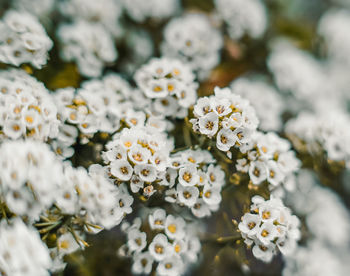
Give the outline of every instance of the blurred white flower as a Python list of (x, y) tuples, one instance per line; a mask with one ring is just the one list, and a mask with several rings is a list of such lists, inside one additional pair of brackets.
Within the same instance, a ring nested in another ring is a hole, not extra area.
[(182, 17), (172, 19), (164, 29), (164, 40), (162, 46), (162, 55), (174, 58), (178, 58), (190, 65), (194, 71), (198, 72), (199, 78), (202, 79), (206, 78), (209, 74), (211, 69), (219, 63), (220, 59), (219, 51), (222, 47), (223, 43), (221, 35), (211, 24), (208, 18), (203, 14), (189, 13)]
[(80, 73), (87, 77), (99, 77), (102, 73), (103, 69), (106, 64), (114, 62), (117, 58), (118, 54), (111, 36), (101, 24), (97, 23), (92, 23), (81, 20), (78, 20), (73, 23), (60, 25), (57, 31), (57, 35), (60, 40), (60, 43), (62, 47), (62, 51), (60, 53), (63, 60), (76, 62)]
[(267, 12), (265, 7), (261, 0), (214, 0), (215, 6), (219, 14), (228, 26), (228, 30), (229, 34), (232, 39), (240, 39), (246, 34), (254, 38), (260, 38), (264, 33), (267, 27)]

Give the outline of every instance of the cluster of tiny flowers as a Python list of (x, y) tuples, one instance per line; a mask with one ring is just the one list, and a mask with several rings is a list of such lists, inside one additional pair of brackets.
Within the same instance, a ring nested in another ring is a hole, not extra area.
[(196, 118), (189, 120), (193, 125), (193, 130), (209, 137), (210, 138), (216, 138), (216, 147), (222, 151), (228, 151), (234, 146), (239, 148), (242, 150), (251, 141), (251, 137), (258, 125), (258, 119), (253, 108), (250, 104), (248, 100), (242, 98), (238, 95), (235, 95), (230, 88), (223, 88), (215, 87), (214, 91), (215, 95), (199, 98), (196, 104), (195, 104), (193, 113)]
[(255, 110), (260, 122), (259, 125), (259, 129), (266, 131), (277, 131), (281, 130), (282, 124), (282, 114), (285, 108), (285, 106), (282, 98), (274, 88), (266, 83), (262, 81), (258, 80), (252, 80), (245, 78), (240, 78), (231, 83), (231, 88), (234, 93), (239, 95), (249, 100), (251, 104), (255, 109)]
[(91, 137), (95, 133), (100, 132), (113, 133), (121, 127), (121, 120), (124, 120), (127, 126), (143, 126), (147, 115), (142, 111), (135, 111), (147, 105), (147, 100), (140, 91), (132, 89), (128, 83), (117, 74), (110, 74), (99, 80), (96, 79), (88, 81), (82, 83), (82, 87), (76, 91), (72, 88), (66, 88), (56, 91), (55, 97), (61, 121), (78, 127), (79, 131), (87, 137)]
[(316, 94), (318, 98), (326, 87), (324, 80), (325, 76), (322, 68), (316, 59), (308, 53), (296, 48), (288, 43), (282, 42), (277, 44), (268, 58), (268, 66), (274, 77), (275, 82), (278, 88), (283, 92), (292, 94), (297, 99), (314, 101)]
[(48, 55), (48, 51), (52, 48), (53, 43), (46, 33), (46, 31), (40, 23), (37, 18), (26, 12), (22, 12), (11, 10), (6, 12), (3, 18), (0, 22), (0, 60), (1, 62), (18, 66), (24, 63), (30, 63), (37, 68), (40, 68), (47, 63)]
[(89, 167), (89, 173), (81, 167), (77, 169), (67, 165), (64, 172), (64, 179), (59, 192), (56, 198), (56, 204), (60, 209), (63, 214), (82, 216), (87, 223), (85, 230), (93, 233), (102, 228), (97, 228), (89, 227), (89, 223), (100, 226), (104, 228), (109, 229), (120, 223), (126, 214), (132, 213), (131, 205), (134, 199), (128, 193), (125, 187), (122, 186), (119, 188), (110, 181), (104, 169), (99, 165), (96, 164)]
[(0, 176), (1, 196), (11, 213), (28, 218), (31, 221), (36, 220), (42, 212), (50, 207), (54, 203), (62, 181), (62, 166), (47, 144), (32, 140), (22, 141), (20, 140), (14, 141), (8, 141), (2, 143), (0, 149), (0, 160), (1, 172)]
[(150, 18), (154, 20), (162, 20), (167, 18), (173, 15), (180, 10), (180, 0), (150, 0), (146, 1), (142, 0), (132, 0), (134, 1), (126, 0), (122, 0), (123, 6), (130, 18), (137, 22), (143, 22)]
[(40, 18), (40, 19), (49, 15), (53, 10), (55, 6), (55, 0), (33, 0), (29, 1), (25, 0), (14, 0), (10, 2), (13, 9), (21, 11), (25, 11), (34, 15)]
[(307, 246), (299, 246), (293, 255), (285, 257), (285, 265), (283, 269), (282, 276), (308, 276), (312, 275), (323, 276), (340, 276), (347, 275), (349, 271), (349, 267), (348, 252), (344, 252), (344, 255), (342, 251), (335, 255), (334, 248), (316, 241), (312, 241), (307, 244)]
[[(298, 142), (292, 138), (297, 138), (305, 144), (307, 150), (311, 153), (319, 153), (323, 151), (325, 152), (328, 159), (335, 161), (344, 162), (348, 169), (350, 165), (350, 130), (346, 127), (350, 125), (350, 119), (347, 113), (333, 110), (331, 112), (313, 113), (304, 112), (300, 113), (297, 117), (290, 120), (287, 123), (285, 132), (296, 142)], [(298, 148), (302, 144), (298, 143), (294, 145)]]
[(166, 196), (165, 200), (171, 203), (176, 203), (189, 208), (195, 216), (200, 218), (212, 215), (210, 213), (218, 210), (222, 199), (221, 194), (221, 190), (225, 183), (225, 173), (219, 166), (215, 166), (216, 161), (208, 151), (199, 149), (197, 150), (187, 150), (178, 152), (170, 156), (170, 166), (167, 170), (164, 180), (159, 184), (167, 186), (172, 189), (167, 190), (165, 194)]
[(211, 69), (219, 63), (220, 59), (219, 52), (223, 44), (222, 38), (218, 30), (214, 29), (209, 20), (204, 14), (188, 14), (183, 17), (172, 19), (164, 29), (164, 40), (162, 46), (162, 51), (163, 55), (175, 58), (177, 58), (186, 62), (198, 73), (200, 79), (203, 79), (209, 75)]
[(152, 111), (163, 116), (169, 116), (179, 118), (183, 118), (187, 115), (189, 107), (195, 103), (197, 96), (196, 91), (198, 84), (195, 80), (195, 76), (192, 71), (190, 66), (178, 60), (166, 58), (154, 58), (137, 70), (134, 77), (138, 86), (148, 98), (153, 99), (152, 106)]
[[(321, 187), (310, 170), (301, 170), (298, 174), (296, 184), (296, 190), (288, 193), (288, 197), (286, 197), (287, 203), (292, 206), (293, 210), (299, 215), (304, 217), (308, 232), (312, 235), (313, 239), (323, 243), (328, 246), (331, 246), (339, 249), (343, 248), (347, 249), (350, 241), (350, 237), (348, 233), (350, 232), (350, 217), (347, 208), (343, 203), (341, 197), (329, 188)], [(327, 227), (314, 227), (317, 225), (327, 225)]]
[(4, 137), (12, 139), (17, 139), (23, 137), (31, 137), (40, 140), (44, 140), (58, 136), (58, 131), (59, 121), (57, 118), (57, 109), (49, 92), (44, 85), (23, 71), (15, 69), (0, 72), (0, 129)]
[(113, 140), (106, 145), (107, 151), (103, 153), (104, 160), (107, 165), (108, 172), (111, 178), (119, 182), (127, 182), (130, 189), (133, 193), (137, 193), (141, 190), (143, 195), (148, 197), (156, 192), (155, 185), (162, 182), (166, 177), (165, 172), (169, 163), (169, 154), (173, 147), (171, 142), (167, 139), (165, 133), (157, 131), (153, 128), (148, 126), (144, 127), (124, 128), (121, 132), (116, 134)]
[(259, 132), (255, 132), (251, 141), (250, 147), (248, 148), (244, 158), (238, 159), (236, 166), (237, 170), (241, 172), (248, 173), (251, 181), (254, 185), (259, 185), (266, 180), (271, 185), (270, 189), (274, 189), (283, 183), (285, 188), (289, 190), (294, 188), (294, 174), (300, 167), (300, 161), (296, 158), (295, 153), (291, 148), (289, 141), (281, 138), (276, 134), (272, 132), (266, 134)]
[(41, 240), (37, 231), (28, 227), (19, 219), (13, 219), (8, 222), (2, 221), (0, 225), (0, 275), (23, 276), (30, 276), (34, 275), (41, 276), (48, 276), (50, 275), (48, 271), (52, 265), (48, 249), (45, 244)]
[(79, 19), (84, 20), (90, 22), (98, 22), (115, 37), (115, 36), (119, 36), (122, 32), (122, 28), (119, 21), (122, 14), (122, 7), (121, 3), (117, 3), (120, 1), (108, 0), (101, 0), (97, 1), (93, 0), (64, 0), (59, 3), (59, 9), (62, 14), (69, 18), (74, 20)]
[[(201, 246), (194, 227), (186, 222), (182, 217), (178, 217), (171, 215), (167, 215), (164, 209), (158, 209), (154, 210), (148, 217), (148, 221), (143, 223), (140, 217), (135, 219), (133, 224), (125, 223), (122, 226), (123, 231), (127, 234), (127, 243), (119, 250), (120, 254), (132, 257), (133, 261), (132, 268), (133, 273), (138, 274), (150, 274), (154, 271), (160, 276), (174, 276), (183, 275), (189, 266), (197, 262)], [(148, 229), (152, 230), (147, 233), (142, 231), (142, 229)]]
[(57, 35), (60, 41), (62, 48), (60, 52), (62, 59), (66, 61), (72, 61), (76, 62), (80, 73), (87, 77), (96, 77), (100, 76), (105, 65), (112, 63), (117, 59), (118, 54), (111, 35), (101, 24), (82, 20), (78, 20), (70, 24), (63, 24), (58, 28)]
[(255, 257), (265, 262), (270, 262), (275, 254), (277, 253), (277, 249), (284, 255), (288, 255), (292, 254), (296, 247), (301, 234), (299, 228), (300, 221), (296, 216), (292, 215), (290, 209), (284, 206), (281, 200), (273, 197), (265, 201), (261, 196), (254, 196), (252, 199), (252, 204), (250, 207), (250, 212), (245, 214), (238, 226), (238, 227), (245, 242), (248, 246), (253, 246), (252, 252)]
[(227, 25), (229, 34), (232, 39), (240, 39), (246, 34), (253, 38), (260, 38), (264, 33), (267, 26), (267, 13), (262, 1), (258, 0), (215, 0), (214, 2), (217, 10), (219, 14)]
[(350, 24), (350, 10), (341, 9), (339, 10), (331, 10), (324, 14), (319, 22), (318, 31), (326, 40), (328, 48), (328, 52), (331, 57), (336, 59), (343, 63), (347, 63), (347, 65), (350, 65), (350, 60), (349, 56), (350, 52), (350, 37), (347, 26)]
[(145, 31), (138, 28), (133, 29), (129, 29), (126, 37), (125, 38), (125, 43), (127, 48), (129, 52), (128, 54), (128, 58), (121, 61), (121, 66), (128, 74), (132, 76), (140, 66), (147, 62), (153, 55), (155, 50), (154, 43), (149, 33)]

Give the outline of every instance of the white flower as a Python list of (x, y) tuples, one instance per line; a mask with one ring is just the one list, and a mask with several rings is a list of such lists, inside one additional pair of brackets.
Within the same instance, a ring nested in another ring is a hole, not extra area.
[(203, 134), (207, 135), (210, 137), (214, 136), (218, 130), (218, 117), (216, 113), (215, 112), (211, 112), (199, 118), (199, 122), (198, 122), (200, 130), (199, 128), (199, 131)]
[(221, 194), (221, 188), (219, 187), (212, 187), (209, 185), (205, 185), (203, 191), (203, 197), (202, 197), (205, 203), (206, 203), (209, 205), (216, 205), (220, 203), (222, 199)]
[(257, 236), (260, 242), (261, 242), (265, 245), (268, 245), (278, 234), (276, 226), (274, 225), (272, 221), (267, 221), (261, 226), (257, 234)]
[(206, 174), (208, 178), (209, 183), (213, 186), (216, 187), (220, 187), (224, 186), (225, 182), (225, 174), (223, 170), (218, 166), (214, 166), (213, 164), (210, 164), (207, 170)]
[(228, 26), (229, 34), (231, 38), (236, 39), (240, 39), (245, 34), (247, 34), (253, 38), (260, 38), (264, 33), (267, 26), (267, 16), (265, 7), (261, 0), (215, 0), (214, 2), (219, 14)]
[(148, 149), (144, 148), (139, 145), (136, 145), (128, 151), (128, 156), (131, 161), (136, 164), (143, 164), (147, 163), (151, 155), (151, 153)]
[(112, 162), (110, 166), (111, 168), (111, 174), (121, 181), (125, 181), (130, 180), (131, 177), (133, 173), (133, 169), (129, 162), (125, 160), (116, 160)]
[(211, 212), (208, 206), (204, 201), (202, 198), (198, 198), (197, 202), (194, 205), (191, 209), (192, 212), (196, 217), (201, 218), (205, 217), (206, 216), (210, 216)]
[(133, 252), (134, 251), (138, 253), (142, 251), (146, 246), (147, 245), (146, 238), (146, 233), (142, 232), (137, 229), (131, 229), (128, 233), (128, 237), (127, 235), (128, 240), (127, 245), (129, 250)]
[(157, 261), (161, 261), (165, 259), (170, 256), (172, 250), (167, 238), (165, 235), (160, 233), (155, 236), (149, 246), (149, 249), (148, 249), (153, 258)]
[(251, 236), (256, 235), (259, 230), (259, 228), (261, 220), (259, 216), (259, 215), (247, 213), (242, 217), (242, 221), (243, 222), (239, 223), (238, 227), (241, 232), (248, 235), (248, 237)]
[(196, 167), (193, 165), (187, 165), (185, 166), (179, 170), (179, 177), (178, 179), (180, 184), (181, 184), (184, 186), (193, 186), (198, 183), (199, 178)]
[(236, 141), (236, 137), (230, 129), (226, 129), (222, 128), (217, 134), (217, 140), (216, 144), (219, 150), (226, 151), (230, 150), (231, 147), (235, 145)]
[(266, 167), (265, 163), (264, 163), (260, 161), (252, 161), (249, 168), (249, 176), (253, 184), (258, 185), (262, 183), (267, 177)]
[(144, 187), (144, 181), (142, 181), (140, 177), (136, 175), (133, 175), (130, 180), (130, 188), (133, 193), (137, 193), (138, 191)]
[(199, 253), (201, 248), (201, 244), (199, 238), (195, 236), (188, 236), (186, 237), (187, 245), (187, 249), (185, 253), (185, 256), (192, 262), (196, 262), (198, 259), (198, 253)]
[(153, 165), (149, 164), (145, 164), (141, 165), (136, 165), (135, 168), (135, 174), (137, 174), (140, 178), (143, 181), (148, 182), (152, 182), (156, 180), (157, 176), (156, 168)]
[(253, 255), (257, 258), (265, 262), (270, 262), (272, 259), (274, 255), (274, 247), (271, 245), (267, 246), (263, 244), (259, 243), (258, 243), (254, 245), (252, 249)]
[(207, 114), (212, 111), (211, 102), (209, 98), (207, 97), (203, 97), (199, 98), (194, 107), (194, 113), (197, 117), (201, 117), (206, 115)]
[(285, 178), (285, 174), (282, 173), (278, 165), (275, 161), (271, 160), (270, 159), (267, 163), (267, 178), (268, 182), (275, 186), (278, 186), (284, 179)]
[(80, 245), (77, 243), (75, 239), (71, 233), (65, 233), (58, 238), (57, 242), (57, 246), (59, 254), (63, 256), (63, 255), (67, 255), (72, 253), (80, 249)]
[(175, 217), (171, 215), (168, 215), (165, 222), (165, 232), (167, 236), (171, 239), (178, 239), (176, 240), (182, 239), (185, 235), (185, 228), (186, 224), (183, 218), (179, 217)]
[(157, 271), (158, 275), (165, 276), (174, 276), (181, 275), (183, 271), (184, 267), (184, 266), (183, 262), (181, 258), (177, 256), (169, 256), (160, 262), (157, 267)]
[(150, 273), (152, 269), (153, 259), (149, 252), (147, 250), (146, 252), (138, 253), (133, 256), (133, 259), (132, 272), (138, 274), (148, 274)]
[(151, 214), (150, 214), (148, 218), (151, 229), (164, 229), (165, 227), (166, 213), (164, 209), (157, 209)]
[(194, 205), (197, 201), (199, 194), (199, 189), (193, 186), (182, 186), (181, 184), (177, 186), (177, 194), (179, 202), (180, 202), (189, 207), (193, 207)]

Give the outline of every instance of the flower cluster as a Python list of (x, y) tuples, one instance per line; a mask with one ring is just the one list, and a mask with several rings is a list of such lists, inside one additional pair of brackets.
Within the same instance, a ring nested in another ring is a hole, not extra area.
[(28, 227), (19, 219), (12, 219), (8, 224), (3, 221), (0, 225), (0, 261), (1, 275), (26, 276), (36, 275), (41, 276), (48, 276), (50, 275), (48, 271), (52, 265), (48, 249), (45, 244), (41, 241), (40, 237), (34, 229)]
[(47, 138), (55, 138), (58, 134), (59, 121), (57, 118), (57, 109), (51, 96), (43, 84), (23, 71), (16, 69), (0, 72), (0, 128), (5, 138), (16, 139), (23, 137), (31, 137), (40, 140), (47, 140)]
[(40, 19), (49, 15), (53, 10), (55, 6), (55, 0), (33, 0), (29, 1), (25, 0), (14, 0), (10, 2), (13, 9), (21, 11), (25, 11), (39, 17)]
[(140, 91), (134, 89), (122, 78), (116, 74), (109, 74), (100, 80), (94, 79), (82, 83), (82, 87), (76, 91), (72, 88), (66, 88), (56, 91), (55, 98), (61, 121), (67, 123), (78, 126), (80, 132), (89, 137), (98, 132), (104, 132), (112, 134), (121, 127), (121, 120), (124, 119), (128, 126), (144, 125), (146, 114), (142, 111), (133, 111), (147, 105), (147, 99), (145, 99)]
[(170, 116), (180, 118), (187, 116), (188, 108), (195, 103), (197, 97), (196, 92), (198, 85), (195, 81), (195, 77), (189, 65), (185, 64), (178, 60), (165, 58), (154, 58), (137, 70), (134, 77), (137, 84), (147, 97), (154, 99), (152, 108), (155, 112), (165, 116)]
[(336, 59), (343, 63), (345, 62), (348, 66), (350, 64), (350, 60), (349, 56), (350, 50), (350, 36), (347, 27), (350, 22), (350, 14), (349, 10), (340, 9), (338, 10), (331, 10), (323, 15), (319, 23), (318, 32), (326, 39), (329, 53), (331, 57)]
[(301, 113), (295, 118), (288, 121), (286, 127), (286, 133), (291, 137), (296, 147), (302, 150), (302, 143), (304, 143), (308, 152), (312, 153), (322, 153), (324, 151), (328, 159), (335, 161), (344, 162), (347, 168), (350, 166), (350, 133), (349, 129), (343, 126), (350, 125), (350, 119), (347, 113), (338, 111), (334, 111), (329, 113), (318, 113), (314, 114), (306, 112)]
[(281, 129), (282, 125), (282, 114), (285, 108), (285, 105), (282, 98), (274, 88), (266, 83), (260, 80), (251, 80), (247, 78), (242, 77), (232, 82), (231, 87), (234, 94), (237, 94), (249, 100), (252, 106), (253, 106), (260, 121), (259, 126), (260, 129), (266, 131), (277, 131)]
[(345, 258), (346, 253), (342, 255), (338, 254), (334, 254), (334, 250), (333, 250), (327, 246), (315, 241), (308, 243), (306, 247), (298, 247), (294, 254), (285, 258), (285, 266), (283, 270), (283, 276), (292, 276), (296, 275), (305, 276), (313, 275), (322, 276), (326, 276), (330, 275), (337, 276), (341, 276), (348, 273), (349, 269), (348, 261), (347, 256)]
[(0, 61), (6, 63), (18, 66), (24, 63), (30, 63), (35, 67), (40, 68), (47, 63), (48, 56), (48, 51), (52, 48), (53, 44), (52, 40), (47, 35), (45, 30), (36, 17), (26, 12), (21, 12), (14, 10), (10, 10), (4, 15), (0, 25), (1, 40), (0, 47)]
[(129, 29), (128, 34), (125, 38), (125, 43), (127, 48), (130, 52), (127, 59), (122, 60), (121, 63), (122, 68), (130, 75), (134, 74), (136, 70), (138, 70), (140, 66), (147, 62), (153, 55), (155, 50), (154, 43), (149, 33), (138, 28), (133, 29)]
[(204, 14), (197, 14), (188, 14), (179, 18), (172, 19), (164, 29), (164, 40), (162, 46), (162, 51), (163, 55), (175, 58), (182, 60), (190, 65), (194, 71), (198, 72), (199, 78), (203, 79), (209, 75), (211, 69), (218, 64), (220, 60), (219, 51), (222, 47), (223, 43), (222, 38), (218, 30), (214, 29), (209, 20)]
[(141, 189), (143, 195), (148, 197), (156, 192), (155, 185), (163, 181), (166, 177), (165, 172), (168, 166), (169, 160), (169, 154), (172, 149), (172, 145), (171, 141), (167, 139), (166, 134), (158, 131), (150, 127), (134, 127), (132, 128), (124, 128), (121, 132), (116, 134), (113, 140), (106, 145), (107, 151), (103, 153), (104, 160), (107, 165), (108, 172), (111, 178), (121, 182), (128, 182), (130, 190), (134, 193), (138, 193)]
[(114, 36), (120, 36), (122, 32), (122, 28), (120, 22), (120, 18), (122, 14), (122, 5), (119, 1), (109, 0), (101, 0), (97, 1), (91, 0), (65, 0), (58, 3), (59, 9), (62, 14), (67, 17), (74, 20), (78, 19), (81, 20), (86, 20), (84, 21), (99, 23)]
[(55, 154), (51, 152), (47, 144), (42, 143), (29, 140), (25, 141), (7, 141), (1, 144), (0, 149), (0, 156), (1, 172), (0, 176), (1, 190), (1, 198), (7, 206), (10, 212), (27, 218), (31, 221), (38, 219), (40, 214), (45, 210), (52, 206), (56, 199), (63, 177), (61, 164), (56, 158)]
[(81, 167), (77, 169), (67, 166), (64, 172), (64, 179), (59, 192), (56, 198), (56, 203), (62, 214), (80, 216), (83, 214), (83, 219), (87, 222), (84, 229), (89, 232), (96, 232), (96, 228), (89, 227), (89, 224), (97, 225), (109, 229), (119, 224), (126, 214), (131, 213), (131, 206), (133, 199), (128, 193), (126, 189), (122, 187), (118, 188), (110, 182), (104, 169), (99, 165), (96, 164), (89, 167), (89, 173)]
[(250, 181), (255, 185), (260, 185), (263, 181), (267, 181), (271, 185), (270, 189), (274, 189), (283, 183), (285, 187), (290, 190), (294, 187), (294, 173), (300, 168), (300, 161), (295, 157), (295, 152), (291, 150), (291, 144), (286, 140), (281, 138), (272, 132), (265, 134), (257, 131), (253, 136), (251, 143), (244, 157), (237, 160), (236, 169), (241, 172), (249, 173)]
[(224, 21), (227, 25), (229, 34), (232, 39), (240, 39), (246, 34), (253, 38), (260, 38), (264, 33), (267, 26), (267, 13), (262, 1), (258, 0), (215, 0), (214, 2), (219, 14)]
[(276, 253), (278, 249), (283, 255), (291, 255), (297, 246), (297, 241), (300, 239), (299, 220), (296, 216), (292, 215), (290, 209), (284, 206), (284, 205), (280, 199), (272, 198), (265, 201), (261, 196), (254, 196), (252, 199), (252, 204), (250, 207), (250, 212), (245, 214), (238, 226), (243, 238), (248, 246), (254, 245), (252, 251), (255, 257), (265, 262), (270, 262), (273, 257)]
[(57, 35), (62, 45), (62, 50), (60, 53), (63, 60), (76, 62), (81, 74), (88, 77), (96, 77), (101, 76), (104, 65), (114, 62), (117, 58), (118, 54), (111, 36), (109, 32), (100, 24), (81, 20), (78, 20), (70, 24), (63, 24), (58, 28)]
[(324, 81), (324, 73), (319, 63), (309, 54), (292, 46), (282, 41), (281, 43), (277, 44), (268, 59), (268, 66), (274, 77), (275, 83), (282, 92), (291, 93), (297, 99), (313, 101), (315, 96), (325, 92), (324, 91), (327, 86)]
[[(148, 274), (152, 271), (153, 267), (157, 274), (161, 276), (174, 276), (183, 275), (188, 267), (193, 264), (198, 260), (198, 256), (201, 246), (199, 239), (196, 235), (196, 231), (194, 225), (187, 223), (182, 217), (178, 217), (171, 215), (167, 215), (164, 209), (156, 209), (147, 216), (147, 221), (143, 222), (140, 218), (134, 220), (134, 224), (124, 223), (121, 227), (127, 235), (127, 242), (120, 252), (133, 258), (132, 272), (136, 274)], [(149, 229), (151, 231), (143, 232), (143, 229)]]
[(165, 200), (171, 203), (176, 203), (191, 208), (192, 213), (199, 218), (212, 215), (210, 213), (218, 210), (221, 200), (221, 190), (225, 183), (225, 173), (219, 166), (215, 166), (216, 161), (208, 151), (198, 149), (196, 150), (184, 150), (171, 155), (170, 160), (170, 166), (167, 170), (165, 179), (159, 184), (167, 186), (172, 189), (167, 190)]
[(127, 0), (122, 0), (123, 6), (130, 18), (131, 18), (135, 21), (139, 22), (143, 22), (150, 18), (154, 20), (162, 20), (167, 18), (179, 11), (180, 7), (180, 0), (151, 0), (147, 1), (139, 0), (135, 0), (131, 1)]
[(215, 94), (211, 96), (199, 98), (196, 104), (195, 104), (193, 113), (196, 118), (189, 120), (193, 125), (193, 130), (209, 137), (210, 138), (216, 138), (216, 147), (222, 151), (229, 151), (233, 146), (240, 148), (241, 150), (250, 142), (252, 133), (256, 130), (258, 123), (254, 108), (250, 104), (248, 100), (242, 98), (238, 95), (235, 95), (230, 88), (223, 88), (215, 87), (214, 92)]

